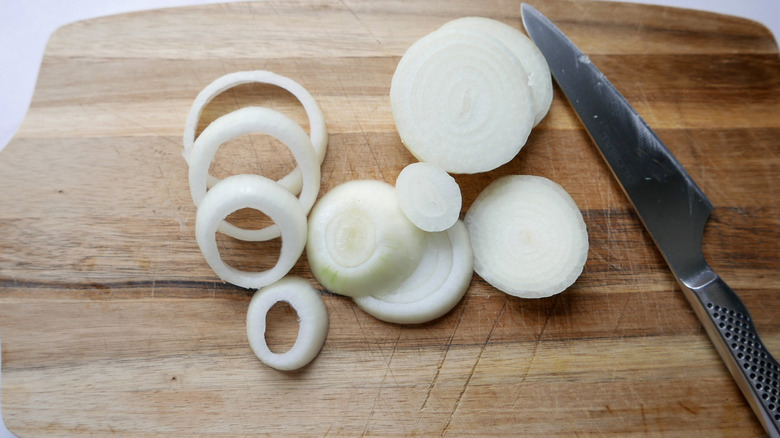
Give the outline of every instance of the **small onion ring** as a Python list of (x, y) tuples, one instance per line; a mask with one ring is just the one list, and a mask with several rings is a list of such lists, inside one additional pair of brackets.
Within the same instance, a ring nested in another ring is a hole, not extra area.
[[(308, 213), (316, 199), (320, 186), (320, 168), (309, 138), (300, 126), (284, 115), (268, 108), (254, 107), (245, 107), (218, 118), (205, 129), (196, 141), (190, 157), (189, 181), (192, 198), (196, 206), (200, 204), (207, 192), (207, 181), (208, 169), (219, 147), (227, 141), (247, 133), (264, 133), (274, 137), (289, 147), (298, 164), (303, 177), (303, 186), (299, 198), (305, 213)], [(244, 229), (222, 220), (219, 226), (219, 231), (232, 237), (247, 241), (264, 241), (279, 237), (278, 223), (261, 229)]]
[[(264, 363), (276, 369), (286, 371), (298, 369), (306, 365), (317, 356), (323, 345), (329, 329), (329, 319), (326, 307), (323, 300), (317, 291), (305, 280), (299, 277), (288, 276), (272, 284), (260, 289), (253, 295), (248, 308), (246, 325), (249, 344), (255, 355)], [(265, 339), (266, 321), (266, 316), (269, 310), (278, 302), (288, 302), (298, 315), (299, 325), (298, 335), (294, 344), (291, 349), (283, 353), (275, 353), (270, 350)]]
[(459, 220), (445, 232), (426, 233), (426, 251), (420, 264), (413, 274), (394, 290), (369, 296), (353, 297), (354, 301), (362, 310), (383, 321), (402, 324), (416, 324), (431, 321), (447, 313), (460, 301), (467, 290), (472, 278), (473, 270), (473, 253), (468, 233), (464, 223)]
[[(311, 141), (320, 163), (323, 162), (326, 152), (328, 140), (327, 129), (322, 111), (314, 98), (303, 86), (291, 79), (269, 71), (257, 70), (230, 73), (216, 79), (198, 94), (187, 116), (183, 138), (184, 149), (182, 154), (189, 164), (191, 152), (194, 147), (196, 129), (203, 109), (210, 101), (223, 92), (236, 86), (252, 83), (261, 83), (277, 86), (289, 92), (299, 100), (304, 108), (309, 120)], [(297, 168), (278, 182), (296, 195), (301, 191), (301, 181), (300, 170)], [(209, 174), (208, 179), (209, 187), (213, 186), (218, 180)]]
[[(303, 253), (307, 236), (307, 228), (306, 213), (297, 198), (273, 180), (257, 175), (240, 174), (225, 178), (208, 191), (198, 207), (196, 218), (196, 239), (207, 263), (222, 280), (246, 288), (259, 288), (276, 282), (289, 272)], [(279, 227), (282, 239), (282, 244), (278, 261), (274, 267), (268, 270), (257, 272), (243, 271), (228, 265), (221, 259), (216, 241), (216, 232), (219, 225), (228, 214), (243, 208), (250, 208), (258, 210), (269, 216)]]

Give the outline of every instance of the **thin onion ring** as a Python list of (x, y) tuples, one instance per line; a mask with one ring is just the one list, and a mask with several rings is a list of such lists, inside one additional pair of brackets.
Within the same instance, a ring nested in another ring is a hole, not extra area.
[[(247, 133), (264, 133), (274, 137), (289, 147), (301, 170), (303, 185), (300, 195), (300, 201), (306, 214), (310, 210), (319, 192), (320, 184), (320, 168), (309, 138), (300, 126), (291, 119), (271, 109), (258, 107), (245, 107), (218, 118), (206, 128), (196, 141), (190, 157), (189, 181), (192, 198), (197, 207), (207, 193), (207, 176), (209, 166), (220, 146), (227, 141)], [(266, 241), (280, 236), (277, 223), (261, 229), (244, 229), (222, 220), (218, 231), (238, 239), (248, 241)]]
[[(276, 282), (289, 272), (303, 253), (307, 236), (307, 227), (306, 214), (297, 198), (273, 180), (257, 175), (240, 174), (225, 178), (208, 191), (198, 207), (196, 218), (196, 239), (207, 263), (222, 280), (246, 288), (259, 288)], [(283, 240), (278, 261), (273, 268), (258, 272), (243, 271), (228, 265), (221, 259), (216, 240), (216, 232), (219, 225), (228, 214), (243, 208), (252, 208), (267, 214), (278, 226)]]
[[(256, 70), (230, 73), (216, 79), (202, 90), (197, 96), (193, 103), (186, 120), (183, 141), (184, 148), (183, 153), (185, 159), (189, 164), (191, 152), (194, 147), (196, 129), (203, 109), (210, 101), (223, 92), (236, 86), (252, 83), (260, 83), (274, 85), (286, 90), (298, 99), (304, 108), (309, 120), (311, 142), (317, 154), (320, 164), (323, 162), (327, 148), (328, 138), (327, 129), (322, 111), (314, 98), (303, 86), (291, 79), (269, 71)], [(301, 191), (301, 180), (300, 171), (297, 167), (289, 174), (278, 181), (295, 195)], [(219, 180), (209, 174), (208, 181), (209, 188)]]

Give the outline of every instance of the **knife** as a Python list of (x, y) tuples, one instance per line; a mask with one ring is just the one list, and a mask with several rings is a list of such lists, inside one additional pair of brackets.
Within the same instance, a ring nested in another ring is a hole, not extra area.
[(747, 308), (736, 294), (707, 264), (701, 249), (703, 230), (714, 206), (660, 139), (603, 74), (553, 23), (528, 4), (522, 4), (522, 18), (525, 29), (546, 58), (553, 76), (571, 104), (637, 212), (645, 227), (659, 249), (713, 343), (742, 392), (770, 437), (780, 438), (780, 365), (762, 343)]

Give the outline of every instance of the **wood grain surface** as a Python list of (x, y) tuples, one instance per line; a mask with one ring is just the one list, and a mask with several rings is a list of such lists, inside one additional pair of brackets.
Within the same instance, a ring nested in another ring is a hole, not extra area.
[[(567, 188), (583, 212), (592, 242), (589, 258), (579, 282), (561, 295), (541, 300), (519, 300), (493, 289), (475, 275), (465, 299), (445, 317), (419, 326), (388, 325), (361, 312), (349, 299), (322, 292), (332, 321), (322, 353), (302, 371), (284, 374), (261, 364), (248, 347), (244, 322), (251, 291), (221, 283), (206, 264), (194, 240), (195, 209), (190, 198), (181, 140), (185, 117), (196, 94), (212, 80), (230, 71), (265, 69), (293, 78), (309, 90), (322, 106), (331, 138), (323, 168), (321, 193), (350, 179), (371, 178), (393, 182), (402, 168), (413, 161), (395, 133), (388, 97), (390, 81), (400, 56), (411, 43), (453, 18), (470, 15), (493, 17), (521, 29), (520, 1), (365, 1), (269, 0), (143, 12), (79, 22), (57, 30), (47, 48), (32, 106), (18, 134), (0, 155), (0, 330), (2, 334), (2, 411), (9, 429), (22, 436), (606, 436), (760, 436), (764, 433), (715, 351), (660, 256), (557, 87), (551, 111), (515, 160), (489, 173), (459, 177), (466, 210), (482, 188), (504, 174), (544, 175)], [(577, 43), (616, 85), (669, 146), (716, 206), (705, 234), (704, 252), (713, 267), (743, 297), (769, 350), (780, 356), (780, 55), (770, 32), (754, 22), (706, 13), (637, 5), (574, 1), (531, 1)], [(223, 146), (212, 169), (219, 175), (249, 171), (279, 177), (292, 166), (285, 148), (253, 134)], [(246, 85), (224, 93), (207, 107), (200, 127), (224, 113), (245, 105), (265, 105), (288, 114), (307, 128), (305, 113), (291, 95), (268, 86)], [(280, 244), (246, 244), (220, 239), (221, 251), (233, 264), (246, 267), (271, 266)], [(297, 329), (292, 309), (273, 310), (269, 340), (278, 349), (290, 345)], [(304, 256), (291, 272), (313, 281)]]

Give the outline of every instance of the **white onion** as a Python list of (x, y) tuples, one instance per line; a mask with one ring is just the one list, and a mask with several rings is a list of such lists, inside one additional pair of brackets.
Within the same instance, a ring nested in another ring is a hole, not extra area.
[(571, 196), (559, 185), (543, 177), (523, 175), (515, 175), (501, 178), (493, 182), (478, 195), (465, 215), (465, 222), (469, 232), (474, 252), (474, 270), (489, 284), (509, 294), (526, 298), (540, 298), (560, 293), (574, 283), (581, 273), (587, 258), (589, 244), (586, 226), (581, 213)]
[[(306, 365), (317, 356), (325, 341), (329, 327), (329, 320), (326, 306), (318, 292), (304, 279), (297, 277), (286, 277), (276, 282), (260, 289), (252, 296), (247, 313), (247, 334), (250, 346), (257, 357), (264, 363), (276, 369), (288, 371), (298, 369)], [(283, 353), (275, 353), (270, 350), (265, 339), (266, 323), (266, 316), (269, 310), (278, 302), (287, 302), (297, 312), (299, 327), (298, 334), (294, 345), (287, 351)]]
[(368, 180), (353, 180), (337, 186), (324, 195), (312, 209), (309, 219), (309, 233), (306, 248), (308, 262), (316, 279), (331, 292), (349, 296), (366, 295), (397, 286), (416, 268), (424, 253), (424, 232), (409, 221), (400, 209), (394, 187), (382, 181)]
[(510, 161), (524, 145), (532, 128), (535, 116), (527, 75), (517, 57), (499, 40), (484, 32), (456, 27), (452, 29), (443, 28), (429, 34), (412, 44), (400, 60), (391, 82), (390, 98), (396, 126), (403, 143), (418, 160), (432, 163), (450, 173), (477, 173), (491, 170)]
[[(190, 155), (194, 146), (196, 129), (203, 109), (211, 100), (223, 92), (238, 85), (253, 83), (261, 83), (277, 86), (288, 91), (300, 101), (305, 110), (309, 120), (311, 142), (315, 150), (320, 163), (324, 160), (327, 147), (328, 137), (325, 121), (321, 110), (316, 101), (306, 89), (294, 80), (269, 71), (258, 70), (254, 71), (243, 71), (230, 73), (216, 79), (202, 90), (197, 96), (187, 116), (183, 138), (184, 149), (183, 154), (186, 161), (190, 163)], [(279, 181), (286, 188), (295, 194), (299, 193), (301, 189), (301, 180), (300, 169), (297, 168)], [(209, 175), (208, 180), (209, 188), (219, 180)]]
[[(261, 133), (269, 135), (279, 140), (289, 148), (297, 162), (303, 178), (303, 186), (299, 196), (304, 212), (308, 212), (318, 196), (320, 185), (320, 166), (310, 140), (301, 127), (288, 117), (271, 109), (258, 107), (245, 107), (218, 118), (203, 131), (196, 141), (190, 155), (189, 182), (194, 205), (199, 206), (207, 192), (207, 181), (208, 169), (218, 149), (223, 143), (241, 135), (249, 133)], [(244, 229), (222, 220), (219, 226), (219, 231), (238, 239), (248, 241), (262, 241), (279, 237), (278, 223), (261, 229)]]
[[(306, 213), (297, 198), (279, 184), (263, 176), (240, 174), (225, 178), (208, 191), (198, 206), (196, 218), (196, 239), (207, 263), (222, 280), (246, 288), (258, 288), (274, 283), (286, 275), (295, 264), (303, 252), (306, 241), (307, 232)], [(258, 272), (243, 271), (228, 265), (222, 260), (217, 246), (215, 234), (219, 225), (226, 216), (242, 208), (249, 208), (263, 212), (277, 224), (281, 234), (281, 250), (276, 265), (270, 269)]]
[(440, 168), (429, 163), (417, 162), (406, 166), (397, 177), (395, 185), (400, 207), (409, 220), (424, 231), (433, 232), (443, 231), (451, 227), (459, 218), (462, 200), (460, 189), (455, 179)]
[(414, 273), (395, 289), (378, 294), (352, 298), (361, 309), (379, 319), (388, 322), (407, 324), (425, 323), (439, 317), (450, 311), (462, 298), (469, 286), (473, 272), (473, 254), (467, 230), (463, 222), (458, 221), (445, 232), (426, 233), (426, 247), (424, 256)]
[(548, 112), (553, 98), (552, 78), (548, 65), (544, 56), (532, 40), (519, 30), (507, 24), (500, 21), (483, 17), (463, 17), (446, 23), (442, 28), (457, 28), (478, 30), (487, 33), (501, 41), (519, 60), (528, 76), (528, 85), (531, 90), (535, 113), (534, 126), (538, 125)]

